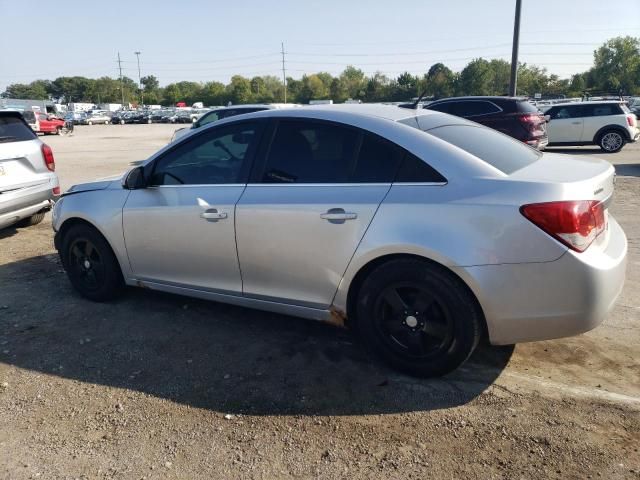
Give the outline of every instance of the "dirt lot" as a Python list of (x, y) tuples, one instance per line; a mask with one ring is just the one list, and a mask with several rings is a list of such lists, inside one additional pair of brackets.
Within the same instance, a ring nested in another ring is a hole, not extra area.
[[(613, 212), (626, 231), (630, 243), (627, 283), (614, 311), (600, 328), (579, 337), (503, 348), (482, 347), (464, 368), (444, 379), (427, 381), (400, 375), (371, 361), (345, 331), (304, 320), (140, 290), (131, 290), (116, 304), (92, 304), (72, 292), (53, 248), (50, 220), (31, 228), (0, 231), (0, 477), (9, 479), (38, 478), (210, 479), (249, 478), (451, 479), (460, 478), (640, 478), (640, 146), (633, 145), (605, 158), (615, 164), (619, 174)], [(79, 126), (74, 137), (50, 137), (43, 139), (53, 147), (63, 187), (122, 171), (166, 143), (174, 128), (166, 125)], [(599, 151), (583, 147), (568, 152), (593, 156)]]

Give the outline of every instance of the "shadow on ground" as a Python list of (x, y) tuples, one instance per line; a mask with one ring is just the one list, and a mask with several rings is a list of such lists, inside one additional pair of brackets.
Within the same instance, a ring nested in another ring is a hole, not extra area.
[(615, 166), (616, 174), (620, 176), (631, 176), (640, 177), (640, 164), (619, 164)]
[(181, 403), (222, 412), (264, 415), (268, 414), (341, 415), (425, 411), (458, 406), (470, 402), (491, 385), (509, 361), (514, 348), (480, 347), (471, 360), (460, 370), (442, 379), (422, 380), (401, 375), (373, 361), (348, 332), (324, 324), (258, 311), (137, 289), (130, 289), (121, 300), (106, 305), (84, 301), (72, 291), (55, 255), (44, 255), (0, 266), (0, 361), (22, 368), (79, 381), (133, 390)]

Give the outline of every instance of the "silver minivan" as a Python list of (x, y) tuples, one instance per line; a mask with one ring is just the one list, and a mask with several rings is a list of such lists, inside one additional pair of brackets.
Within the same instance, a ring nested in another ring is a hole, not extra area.
[(51, 148), (42, 142), (25, 121), (21, 113), (13, 111), (0, 111), (0, 229), (17, 223), (21, 226), (35, 225), (43, 220), (46, 213), (60, 194), (59, 182), (55, 170), (55, 161)]

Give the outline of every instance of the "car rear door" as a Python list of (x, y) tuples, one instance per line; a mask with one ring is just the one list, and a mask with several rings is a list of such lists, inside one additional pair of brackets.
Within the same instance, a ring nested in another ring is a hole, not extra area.
[(351, 258), (383, 199), (389, 190), (398, 158), (395, 148), (383, 139), (345, 125), (309, 119), (281, 119), (273, 122), (266, 143), (269, 147), (257, 165), (251, 180), (237, 205), (236, 214), (236, 235), (245, 296), (316, 308), (327, 308), (331, 303), (340, 281)]
[(549, 143), (579, 143), (582, 141), (584, 124), (581, 110), (579, 105), (566, 105), (562, 106), (553, 107), (548, 113), (550, 117), (547, 130)]
[(149, 166), (148, 187), (131, 191), (123, 209), (123, 228), (127, 251), (134, 277), (139, 280), (221, 293), (241, 294), (242, 289), (235, 239), (235, 206), (244, 189), (262, 127), (262, 122), (254, 120), (221, 125), (204, 131), (182, 142), (158, 158)]

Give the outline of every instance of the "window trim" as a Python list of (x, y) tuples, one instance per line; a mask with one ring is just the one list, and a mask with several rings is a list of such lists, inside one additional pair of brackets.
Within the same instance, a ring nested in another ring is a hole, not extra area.
[[(219, 125), (213, 126), (214, 122), (205, 126), (196, 133), (183, 139), (155, 158), (144, 167), (144, 177), (147, 184), (147, 188), (172, 187), (211, 186), (215, 186), (246, 185), (255, 162), (258, 155), (258, 149), (261, 144), (262, 138), (265, 131), (265, 121), (262, 119), (242, 119), (237, 121), (233, 121)], [(254, 144), (249, 146), (246, 154), (248, 157), (241, 168), (241, 182), (214, 184), (194, 184), (172, 185), (152, 185), (148, 183), (155, 173), (157, 164), (159, 162), (167, 156), (173, 154), (176, 150), (184, 145), (195, 141), (201, 137), (212, 134), (217, 130), (249, 123), (257, 125), (256, 132), (256, 140)]]

